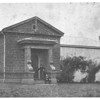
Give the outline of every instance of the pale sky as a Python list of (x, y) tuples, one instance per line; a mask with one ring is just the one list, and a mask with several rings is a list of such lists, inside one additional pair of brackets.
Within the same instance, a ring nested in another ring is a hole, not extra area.
[[(61, 40), (61, 43), (67, 43), (71, 41), (72, 38), (72, 41), (74, 37), (78, 38), (76, 40), (82, 40), (82, 41), (81, 45), (86, 39), (88, 39), (96, 41), (94, 42), (99, 41), (98, 37), (100, 34), (100, 3), (62, 3), (56, 4), (58, 3), (54, 3), (46, 4), (48, 3), (42, 4), (37, 3), (39, 4), (31, 3), (16, 3), (2, 4), (1, 2), (0, 7), (0, 30), (1, 30), (6, 27), (10, 25), (12, 25), (16, 23), (27, 19), (32, 17), (37, 16), (41, 18), (42, 19), (60, 30), (65, 33)], [(75, 39), (73, 40), (75, 41)]]

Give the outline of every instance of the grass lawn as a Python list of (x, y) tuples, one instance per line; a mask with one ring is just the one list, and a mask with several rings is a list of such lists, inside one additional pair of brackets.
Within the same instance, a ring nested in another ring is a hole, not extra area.
[(54, 84), (56, 85), (50, 84), (37, 84), (31, 85), (23, 84), (25, 85), (21, 84), (6, 84), (8, 83), (4, 84), (2, 84), (4, 83), (0, 84), (0, 97), (100, 97), (100, 84)]

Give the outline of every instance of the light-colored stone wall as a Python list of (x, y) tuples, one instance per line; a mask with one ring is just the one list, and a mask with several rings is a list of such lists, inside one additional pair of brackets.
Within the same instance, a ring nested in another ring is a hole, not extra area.
[(69, 56), (71, 57), (76, 56), (82, 56), (87, 58), (88, 59), (92, 59), (94, 61), (100, 62), (100, 47), (92, 46), (85, 46), (71, 45), (61, 45), (60, 48), (60, 58), (63, 59)]

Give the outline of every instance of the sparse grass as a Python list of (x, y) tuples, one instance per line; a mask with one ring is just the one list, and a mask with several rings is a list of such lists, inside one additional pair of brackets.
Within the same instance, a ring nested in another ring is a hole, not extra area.
[(19, 84), (0, 84), (0, 97), (100, 97), (100, 84), (54, 84), (56, 85), (49, 84), (47, 85), (45, 84), (46, 85), (38, 84), (29, 85), (25, 84), (27, 85), (23, 84), (25, 85)]

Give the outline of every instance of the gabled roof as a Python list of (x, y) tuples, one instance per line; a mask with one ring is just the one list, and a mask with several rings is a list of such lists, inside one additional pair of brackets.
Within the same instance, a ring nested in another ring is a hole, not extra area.
[(61, 37), (64, 33), (59, 30), (46, 22), (38, 17), (36, 16), (31, 18), (18, 23), (10, 26), (3, 29), (1, 30), (4, 32), (9, 32), (10, 29), (15, 28), (22, 25), (34, 20), (34, 21), (38, 21), (50, 28), (55, 31), (56, 31)]

